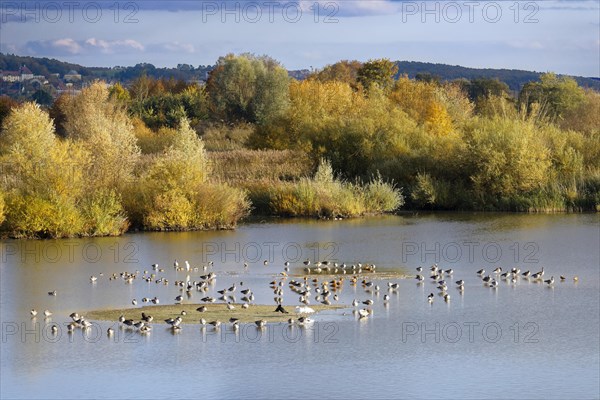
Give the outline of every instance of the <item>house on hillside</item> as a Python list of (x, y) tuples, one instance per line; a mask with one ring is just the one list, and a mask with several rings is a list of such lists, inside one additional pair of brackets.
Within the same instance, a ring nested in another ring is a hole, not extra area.
[(71, 71), (64, 75), (63, 80), (66, 82), (76, 82), (81, 81), (82, 77), (81, 74), (77, 73), (75, 70), (71, 70)]
[(35, 79), (42, 80), (46, 77), (39, 75), (34, 75), (31, 71), (27, 66), (23, 65), (18, 71), (0, 71), (1, 80), (5, 82), (24, 82)]

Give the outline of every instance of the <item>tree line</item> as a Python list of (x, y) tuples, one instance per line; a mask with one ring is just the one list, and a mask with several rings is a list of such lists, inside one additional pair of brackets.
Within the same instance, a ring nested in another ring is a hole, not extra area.
[[(292, 216), (350, 216), (397, 210), (401, 206), (413, 209), (536, 211), (598, 211), (600, 204), (600, 94), (579, 86), (574, 79), (545, 73), (539, 82), (528, 82), (516, 96), (504, 82), (485, 78), (446, 82), (424, 73), (413, 79), (398, 75), (398, 66), (389, 60), (341, 61), (314, 72), (302, 82), (290, 78), (282, 65), (268, 56), (229, 55), (220, 58), (204, 86), (171, 79), (138, 78), (127, 87), (96, 82), (76, 95), (61, 95), (47, 111), (32, 103), (19, 104), (0, 98), (0, 159), (4, 170), (0, 190), (0, 228), (9, 236), (52, 237), (119, 234), (129, 228), (169, 230), (230, 228), (251, 211)], [(264, 168), (263, 155), (286, 151), (310, 166), (311, 173), (253, 182), (228, 181), (214, 171), (211, 153), (246, 152), (246, 170)]]

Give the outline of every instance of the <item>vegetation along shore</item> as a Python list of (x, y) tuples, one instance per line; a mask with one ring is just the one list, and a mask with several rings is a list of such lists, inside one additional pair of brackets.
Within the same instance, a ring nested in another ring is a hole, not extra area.
[(483, 78), (443, 81), (425, 73), (414, 79), (397, 75), (397, 65), (385, 59), (364, 62), (342, 61), (314, 72), (302, 80), (292, 79), (281, 65), (270, 57), (244, 54), (222, 56), (203, 84), (141, 76), (126, 86), (97, 81), (77, 93), (64, 93), (46, 108), (32, 102), (19, 103), (0, 97), (0, 162), (3, 169), (0, 184), (0, 229), (2, 236), (20, 238), (48, 238), (119, 235), (130, 229), (164, 230), (230, 229), (249, 214), (343, 218), (408, 209), (548, 212), (600, 210), (600, 93), (580, 87), (574, 79), (547, 73), (540, 80), (525, 84), (517, 94), (497, 79)]

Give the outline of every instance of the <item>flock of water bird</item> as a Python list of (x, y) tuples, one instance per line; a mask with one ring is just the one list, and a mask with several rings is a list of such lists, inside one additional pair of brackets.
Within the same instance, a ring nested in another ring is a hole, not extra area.
[[(355, 287), (360, 284), (366, 294), (378, 294), (383, 291), (380, 285), (383, 278), (388, 280), (382, 300), (386, 307), (390, 300), (390, 295), (397, 294), (401, 284), (376, 275), (377, 267), (373, 264), (341, 264), (327, 261), (317, 262), (311, 266), (311, 261), (306, 260), (301, 274), (293, 276), (290, 271), (290, 264), (286, 261), (282, 272), (276, 274), (274, 279), (269, 282), (269, 288), (274, 292), (274, 313), (291, 314), (282, 304), (286, 285), (290, 292), (298, 296), (298, 305), (294, 308), (295, 316), (287, 319), (287, 324), (303, 326), (313, 322), (309, 315), (316, 311), (309, 306), (312, 300), (327, 306), (339, 302), (339, 294), (346, 282)], [(227, 310), (233, 311), (238, 307), (245, 310), (256, 305), (254, 292), (241, 282), (216, 290), (217, 275), (214, 271), (206, 272), (214, 267), (214, 263), (210, 262), (202, 267), (192, 267), (187, 260), (182, 267), (176, 259), (173, 264), (174, 272), (185, 272), (186, 276), (184, 280), (175, 280), (173, 284), (181, 292), (173, 300), (173, 305), (193, 304), (192, 299), (196, 293), (200, 293), (200, 302), (224, 304)], [(505, 271), (500, 267), (496, 267), (489, 275), (484, 268), (475, 272), (485, 286), (495, 290), (502, 282), (515, 285), (521, 281), (541, 283), (553, 288), (555, 282), (554, 275), (544, 281), (544, 268), (534, 273), (527, 271), (522, 272), (517, 266)], [(156, 276), (166, 271), (157, 264), (152, 264), (152, 271), (142, 271), (113, 273), (107, 281), (121, 281), (128, 285), (140, 280), (144, 282), (167, 286), (172, 283), (166, 278)], [(454, 269), (444, 269), (435, 264), (429, 267), (429, 280), (438, 291), (438, 295), (448, 304), (451, 298), (449, 290), (454, 274)], [(119, 328), (135, 330), (142, 334), (151, 333), (154, 316), (142, 312), (140, 319), (126, 319), (122, 314), (118, 319)], [(207, 305), (201, 305), (195, 310), (198, 314), (198, 322), (202, 330), (211, 325), (216, 331), (223, 324), (229, 323), (235, 332), (239, 329), (240, 319), (231, 317), (226, 323), (217, 319), (209, 321), (199, 316), (208, 311)], [(348, 308), (353, 308), (352, 313), (360, 320), (365, 319), (372, 315), (375, 302), (371, 296), (365, 300), (354, 299)], [(70, 320), (66, 330), (71, 333), (78, 328), (85, 330), (93, 324), (76, 311), (69, 315)], [(167, 318), (163, 321), (173, 333), (180, 333), (187, 311), (181, 311), (179, 315)], [(417, 267), (415, 277), (418, 285), (424, 285), (427, 281), (423, 267)], [(453, 282), (459, 294), (463, 296), (465, 289), (465, 281), (460, 279)], [(161, 302), (158, 296), (141, 298), (141, 302), (157, 305)], [(259, 319), (253, 322), (259, 330), (269, 323), (264, 319)], [(47, 309), (42, 313), (48, 323), (53, 313)], [(432, 291), (427, 297), (428, 304), (433, 304), (436, 296)], [(204, 272), (195, 280), (190, 279), (192, 274), (201, 270)], [(91, 276), (89, 282), (95, 285), (100, 279), (96, 276)], [(115, 329), (111, 327), (106, 331), (109, 337), (115, 335)], [(38, 310), (30, 309), (31, 318), (37, 318)], [(242, 304), (237, 304), (236, 295), (239, 289)], [(50, 331), (55, 334), (58, 332), (58, 326), (53, 324)], [(48, 291), (48, 296), (57, 296), (57, 290)], [(135, 308), (139, 304), (136, 298), (130, 302)], [(567, 278), (561, 275), (559, 281), (564, 282)], [(579, 278), (575, 275), (572, 280), (577, 283)], [(264, 260), (263, 265), (268, 266), (268, 261)], [(244, 263), (244, 269), (248, 269), (248, 264)]]

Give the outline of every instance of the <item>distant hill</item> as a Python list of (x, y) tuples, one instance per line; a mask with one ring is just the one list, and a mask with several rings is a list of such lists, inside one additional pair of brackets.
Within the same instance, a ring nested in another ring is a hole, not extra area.
[[(141, 63), (134, 66), (124, 67), (117, 66), (112, 68), (100, 67), (87, 67), (54, 59), (12, 55), (0, 53), (0, 70), (17, 71), (21, 65), (25, 65), (36, 75), (42, 75), (47, 76), (58, 73), (62, 76), (72, 70), (76, 71), (81, 74), (84, 81), (98, 78), (126, 83), (144, 74), (150, 77), (159, 78), (173, 78), (187, 81), (198, 80), (205, 80), (214, 66), (208, 65), (200, 65), (196, 67), (189, 64), (180, 64), (175, 68), (158, 68), (151, 64)], [(508, 84), (511, 90), (518, 92), (525, 83), (539, 80), (540, 72), (506, 69), (481, 69), (450, 65), (408, 61), (398, 61), (399, 75), (405, 74), (412, 78), (421, 73), (427, 73), (446, 81), (458, 79), (491, 78), (496, 78)], [(574, 77), (581, 86), (595, 89), (600, 91), (600, 78)], [(304, 79), (309, 73), (308, 69), (289, 71), (289, 75), (297, 79)]]
[[(407, 61), (397, 61), (399, 71), (398, 75), (407, 74), (410, 78), (414, 78), (418, 73), (426, 73), (437, 76), (443, 80), (447, 81), (459, 79), (466, 79), (471, 80), (477, 78), (495, 78), (506, 83), (512, 91), (519, 91), (526, 82), (537, 81), (542, 73), (529, 71), (509, 69), (482, 69), (431, 63)], [(574, 77), (580, 86), (592, 88), (600, 91), (600, 78), (594, 78), (578, 77)]]

